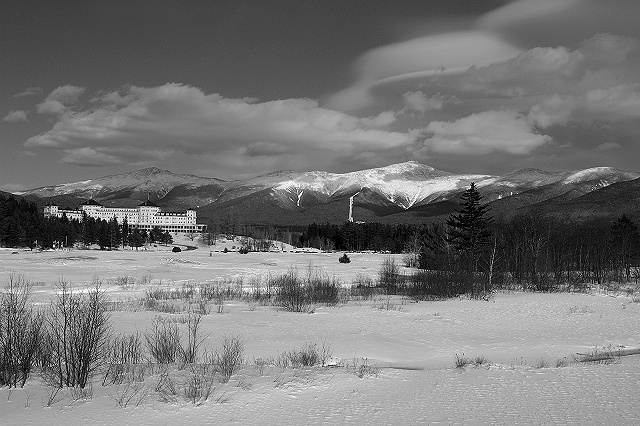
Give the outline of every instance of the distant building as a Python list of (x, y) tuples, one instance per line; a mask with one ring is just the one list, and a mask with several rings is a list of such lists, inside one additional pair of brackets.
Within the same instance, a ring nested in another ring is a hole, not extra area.
[(56, 205), (51, 204), (44, 207), (44, 217), (61, 217), (65, 216), (69, 219), (82, 220), (85, 212), (89, 217), (109, 221), (115, 217), (118, 223), (122, 224), (126, 218), (128, 226), (142, 230), (150, 230), (157, 227), (170, 232), (201, 232), (206, 225), (197, 224), (196, 211), (188, 208), (185, 212), (162, 212), (160, 207), (150, 201), (146, 201), (134, 208), (105, 207), (93, 199), (91, 199), (80, 205), (78, 209), (61, 209)]

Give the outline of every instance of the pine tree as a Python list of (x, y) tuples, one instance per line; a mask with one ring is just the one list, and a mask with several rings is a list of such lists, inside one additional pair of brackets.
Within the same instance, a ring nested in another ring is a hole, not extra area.
[(121, 241), (123, 249), (125, 248), (128, 243), (128, 240), (130, 232), (130, 227), (129, 227), (127, 218), (126, 215), (123, 221), (121, 233)]
[(448, 229), (447, 233), (448, 237), (448, 242), (457, 250), (468, 256), (469, 262), (469, 268), (476, 272), (478, 256), (481, 250), (490, 243), (491, 232), (489, 226), (493, 219), (487, 214), (490, 208), (485, 204), (481, 203), (482, 197), (476, 188), (474, 183), (471, 183), (470, 188), (465, 191), (461, 197), (461, 203), (462, 209), (451, 214), (447, 221)]
[(636, 225), (628, 216), (622, 215), (612, 226), (610, 231), (611, 237), (611, 252), (614, 257), (614, 264), (618, 265), (624, 272), (626, 281), (630, 281), (631, 267), (637, 261), (640, 256), (640, 234)]

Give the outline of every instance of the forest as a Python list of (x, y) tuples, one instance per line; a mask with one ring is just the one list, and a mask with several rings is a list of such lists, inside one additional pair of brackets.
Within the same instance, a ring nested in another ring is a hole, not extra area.
[(114, 217), (111, 221), (100, 220), (85, 216), (82, 221), (70, 220), (65, 216), (61, 218), (44, 218), (42, 213), (35, 203), (20, 199), (11, 196), (7, 197), (0, 196), (0, 247), (26, 247), (32, 249), (38, 248), (42, 249), (72, 247), (78, 243), (86, 247), (96, 243), (102, 250), (109, 250), (126, 246), (133, 248), (140, 248), (146, 243), (152, 243), (171, 244), (173, 240), (169, 232), (163, 231), (159, 228), (155, 228), (149, 231), (135, 229), (131, 229), (126, 222), (119, 224)]
[[(405, 265), (417, 268), (414, 277), (399, 277), (399, 283), (409, 286), (410, 291), (448, 296), (464, 293), (481, 294), (497, 287), (512, 286), (538, 291), (551, 291), (562, 288), (574, 289), (594, 283), (639, 281), (640, 277), (640, 233), (636, 224), (626, 215), (613, 219), (572, 222), (524, 214), (502, 222), (494, 220), (477, 190), (472, 186), (462, 198), (461, 208), (444, 223), (416, 225), (347, 222), (341, 225), (311, 224), (299, 232), (279, 228), (243, 226), (238, 230), (258, 240), (285, 240), (299, 246), (338, 251), (373, 251), (405, 254)], [(44, 218), (35, 204), (15, 197), (0, 197), (0, 246), (13, 247), (46, 248), (97, 245), (104, 250), (122, 247), (138, 248), (147, 243), (172, 243), (172, 235), (157, 228), (147, 232), (129, 228), (128, 223), (118, 224), (115, 220), (105, 221), (87, 217), (80, 221), (63, 218)], [(207, 229), (201, 237), (205, 243), (215, 244), (217, 230)]]

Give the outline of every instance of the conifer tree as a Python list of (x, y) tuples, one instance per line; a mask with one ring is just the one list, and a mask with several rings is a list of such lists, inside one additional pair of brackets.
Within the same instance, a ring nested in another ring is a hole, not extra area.
[(610, 233), (611, 235), (611, 254), (614, 256), (613, 263), (623, 270), (627, 283), (630, 279), (631, 271), (631, 266), (638, 261), (640, 254), (640, 234), (636, 225), (628, 216), (622, 215), (611, 227)]
[(465, 191), (461, 197), (461, 204), (462, 208), (451, 214), (446, 222), (448, 227), (448, 241), (457, 250), (468, 256), (469, 264), (469, 268), (476, 272), (478, 256), (483, 247), (490, 243), (491, 232), (489, 226), (493, 219), (488, 215), (489, 207), (485, 204), (481, 203), (482, 197), (476, 188), (474, 183), (471, 183), (470, 188)]

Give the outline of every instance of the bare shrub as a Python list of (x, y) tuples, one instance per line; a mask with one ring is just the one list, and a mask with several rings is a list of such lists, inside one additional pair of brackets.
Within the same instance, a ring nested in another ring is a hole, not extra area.
[(418, 270), (412, 274), (410, 281), (406, 284), (405, 294), (410, 297), (416, 300), (431, 300), (452, 297), (455, 293), (451, 286), (451, 279), (450, 274), (446, 271), (434, 271)]
[(376, 285), (371, 277), (360, 274), (357, 274), (353, 280), (350, 289), (349, 294), (350, 298), (354, 299), (363, 300), (368, 300), (384, 292), (378, 287)]
[(486, 364), (489, 364), (489, 360), (483, 355), (482, 354), (477, 356), (472, 359), (473, 364), (476, 368)]
[(64, 394), (61, 392), (62, 388), (57, 386), (53, 386), (49, 385), (47, 388), (47, 398), (43, 402), (43, 406), (49, 407), (56, 403), (61, 401), (64, 397)]
[(11, 387), (24, 386), (36, 361), (42, 339), (42, 315), (34, 311), (31, 301), (32, 289), (32, 284), (27, 281), (24, 276), (11, 274), (7, 285), (0, 295), (0, 386), (5, 385)]
[(183, 397), (193, 404), (199, 406), (209, 399), (209, 398), (215, 390), (214, 382), (215, 372), (208, 368), (205, 364), (204, 366), (191, 366), (188, 377), (181, 386)]
[(337, 278), (331, 277), (317, 269), (314, 269), (310, 266), (309, 266), (304, 284), (304, 288), (311, 303), (319, 303), (327, 305), (336, 305), (340, 299), (340, 290), (341, 286)]
[(401, 290), (405, 283), (404, 276), (400, 275), (399, 268), (394, 259), (390, 257), (386, 257), (383, 262), (378, 272), (378, 286), (384, 289), (387, 294), (397, 294), (399, 290)]
[(187, 318), (187, 340), (185, 346), (179, 345), (179, 352), (182, 364), (191, 364), (196, 362), (198, 358), (199, 350), (202, 344), (203, 340), (200, 334), (200, 323), (202, 318), (200, 314), (189, 311)]
[(296, 312), (310, 312), (312, 309), (312, 303), (304, 287), (304, 282), (298, 275), (297, 271), (292, 269), (288, 273), (275, 277), (268, 277), (272, 281), (276, 290), (276, 303), (287, 311)]
[(342, 365), (349, 372), (351, 372), (361, 379), (365, 377), (377, 377), (380, 373), (380, 368), (376, 365), (370, 365), (367, 358), (360, 359), (355, 357), (351, 362), (347, 362)]
[(215, 350), (214, 352), (212, 361), (216, 369), (220, 374), (222, 383), (227, 383), (235, 372), (238, 371), (243, 361), (244, 349), (243, 343), (239, 338), (232, 336), (224, 336), (221, 340), (221, 347)]
[(176, 362), (180, 348), (180, 335), (178, 329), (177, 324), (160, 317), (155, 317), (152, 323), (151, 331), (144, 334), (148, 350), (152, 360), (160, 364), (170, 364)]
[(312, 312), (314, 304), (336, 305), (341, 301), (340, 282), (334, 277), (332, 278), (318, 270), (310, 266), (305, 277), (300, 277), (297, 271), (292, 269), (286, 274), (274, 277), (270, 276), (268, 286), (276, 288), (276, 304), (291, 312)]
[(535, 366), (533, 366), (537, 369), (547, 368), (549, 367), (549, 363), (544, 357), (540, 357), (536, 362)]
[(259, 358), (255, 359), (254, 357), (253, 367), (255, 372), (262, 376), (264, 375), (265, 369), (269, 364), (269, 360), (263, 358)]
[(61, 280), (58, 284), (58, 293), (57, 298), (52, 304), (46, 317), (47, 323), (47, 334), (52, 352), (52, 361), (47, 370), (47, 377), (51, 383), (59, 387), (85, 387), (94, 373), (104, 362), (104, 353), (109, 341), (110, 328), (110, 317), (106, 308), (104, 292), (100, 289), (100, 282), (95, 280), (91, 289), (84, 293), (74, 293), (67, 281)]
[(112, 363), (127, 364), (135, 364), (143, 362), (144, 356), (142, 345), (142, 341), (139, 331), (134, 334), (128, 335), (119, 335), (112, 338), (107, 354), (108, 362)]
[(454, 360), (454, 364), (455, 368), (463, 368), (466, 366), (471, 364), (472, 362), (469, 358), (465, 357), (463, 352), (463, 354), (461, 355), (455, 354)]
[(331, 350), (329, 344), (328, 346), (325, 340), (318, 349), (318, 344), (309, 342), (305, 344), (302, 348), (285, 353), (290, 365), (294, 368), (321, 366), (326, 366), (327, 361), (331, 356)]
[(149, 393), (150, 389), (141, 382), (134, 382), (128, 381), (123, 384), (116, 386), (115, 392), (109, 394), (119, 407), (125, 408), (129, 405), (132, 404), (137, 407), (146, 399)]
[(154, 389), (155, 391), (163, 402), (168, 402), (172, 403), (177, 401), (178, 391), (178, 387), (176, 383), (170, 374), (168, 369), (165, 368), (161, 373), (157, 383)]
[(121, 384), (125, 382), (138, 381), (143, 381), (146, 369), (146, 366), (143, 364), (144, 358), (141, 335), (137, 331), (134, 335), (119, 335), (112, 339), (107, 350), (106, 359), (107, 367), (104, 373), (102, 384), (104, 386), (112, 384)]

